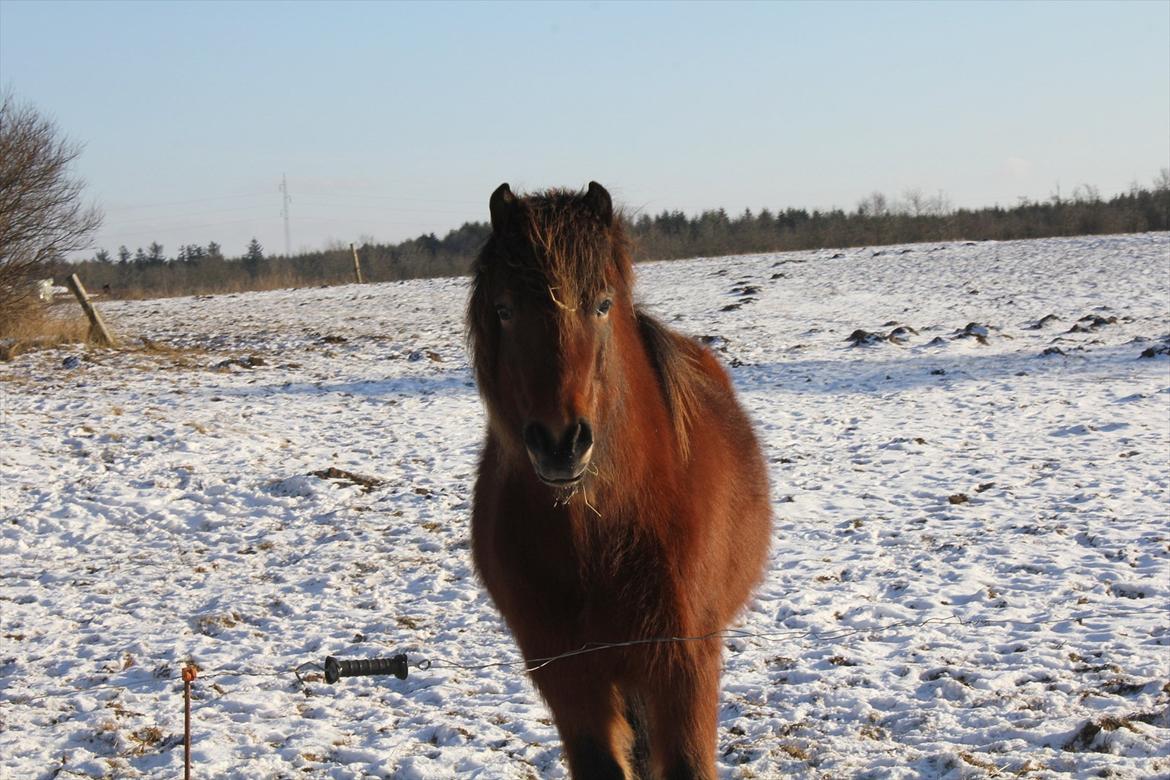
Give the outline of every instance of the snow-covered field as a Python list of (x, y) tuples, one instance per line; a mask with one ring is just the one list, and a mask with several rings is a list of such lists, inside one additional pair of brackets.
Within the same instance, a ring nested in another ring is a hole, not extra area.
[[(697, 260), (640, 266), (640, 296), (654, 311), (720, 351), (766, 444), (776, 517), (770, 572), (727, 645), (718, 752), (723, 777), (1152, 777), (1170, 770), (1170, 234), (922, 245)], [(473, 574), (468, 547), (469, 499), (483, 419), (462, 342), (466, 280), (433, 281), (106, 304), (103, 312), (127, 341), (151, 346), (123, 352), (63, 350), (29, 354), (0, 367), (0, 777), (176, 777), (182, 767), (182, 665), (196, 663), (193, 756), (196, 777), (297, 778), (566, 777), (554, 727), (523, 674), (512, 644)], [(384, 677), (298, 684), (291, 669), (330, 654), (351, 660), (398, 653), (434, 663), (403, 681)], [(853, 346), (846, 339), (858, 328), (885, 337), (901, 324), (900, 340)], [(377, 481), (328, 478), (330, 467)]]

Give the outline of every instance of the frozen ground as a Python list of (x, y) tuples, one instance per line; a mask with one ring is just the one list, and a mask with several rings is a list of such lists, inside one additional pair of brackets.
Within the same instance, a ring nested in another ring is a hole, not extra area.
[[(999, 243), (920, 245), (686, 261), (640, 267), (640, 295), (658, 313), (719, 350), (762, 433), (771, 467), (776, 524), (769, 575), (727, 645), (718, 751), (723, 777), (1147, 777), (1170, 774), (1170, 343), (1170, 234)], [(129, 342), (147, 336), (151, 346), (122, 353), (49, 351), (0, 365), (3, 418), (0, 436), (0, 777), (178, 777), (182, 760), (181, 666), (197, 663), (194, 762), (198, 777), (300, 778), (566, 777), (554, 728), (516, 663), (469, 671), (451, 666), (515, 662), (517, 654), (468, 565), (468, 500), (483, 420), (462, 344), (463, 279), (107, 304), (105, 314)], [(375, 677), (299, 686), (289, 670), (304, 662), (399, 653), (435, 663), (403, 680)], [(850, 346), (855, 329), (887, 336), (899, 324), (906, 340)], [(365, 485), (309, 474), (331, 468), (377, 479)]]

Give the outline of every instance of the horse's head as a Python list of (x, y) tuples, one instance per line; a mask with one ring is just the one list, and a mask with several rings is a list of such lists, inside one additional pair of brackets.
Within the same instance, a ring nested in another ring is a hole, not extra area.
[(503, 183), (490, 198), (492, 234), (477, 260), (468, 316), (470, 342), (478, 384), (488, 410), (490, 428), (508, 456), (528, 459), (540, 480), (553, 487), (572, 490), (586, 478), (604, 450), (618, 400), (613, 348), (620, 332), (633, 333), (634, 311), (630, 287), (631, 265), (620, 219), (616, 219), (609, 193), (593, 181), (584, 193), (554, 190), (519, 198)]

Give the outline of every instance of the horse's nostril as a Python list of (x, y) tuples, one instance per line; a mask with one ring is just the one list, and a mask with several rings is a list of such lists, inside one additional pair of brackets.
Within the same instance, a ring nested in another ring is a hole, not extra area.
[(523, 437), (526, 447), (535, 454), (542, 455), (548, 454), (552, 449), (552, 438), (540, 423), (532, 422), (525, 426)]
[(572, 451), (576, 456), (580, 457), (592, 447), (593, 443), (593, 436), (591, 427), (587, 421), (583, 419), (578, 422), (578, 431), (574, 447)]
[(543, 424), (534, 421), (527, 424), (523, 432), (523, 439), (526, 447), (532, 455), (542, 459), (548, 459), (570, 463), (576, 463), (587, 456), (594, 443), (592, 428), (586, 420), (581, 419), (566, 428), (559, 437), (554, 436)]
[(584, 456), (592, 446), (593, 440), (591, 427), (586, 420), (580, 419), (566, 430), (561, 442), (560, 452), (567, 457), (576, 460)]

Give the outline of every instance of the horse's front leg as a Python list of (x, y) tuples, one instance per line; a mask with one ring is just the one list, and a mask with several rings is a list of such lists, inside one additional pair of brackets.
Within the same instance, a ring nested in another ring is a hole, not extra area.
[(550, 708), (563, 744), (571, 775), (576, 780), (628, 780), (634, 776), (630, 767), (633, 734), (625, 715), (625, 702), (615, 682), (598, 676), (599, 667), (574, 659), (564, 659), (532, 674), (534, 682)]
[(714, 760), (717, 740), (717, 713), (722, 654), (721, 646), (717, 638), (674, 647), (668, 663), (660, 663), (649, 677), (645, 693), (647, 708), (651, 761), (656, 777), (665, 780), (715, 780), (716, 773)]

